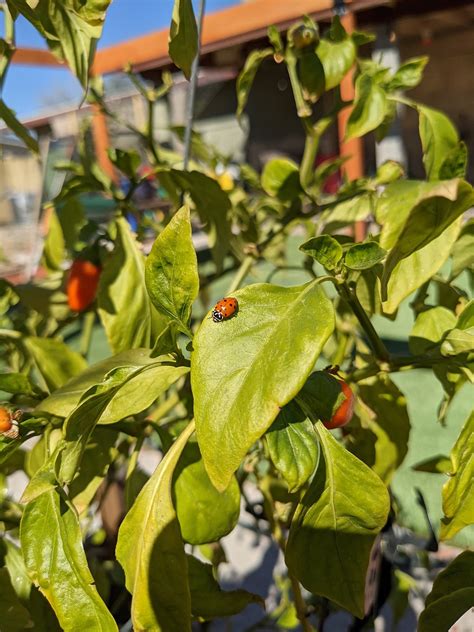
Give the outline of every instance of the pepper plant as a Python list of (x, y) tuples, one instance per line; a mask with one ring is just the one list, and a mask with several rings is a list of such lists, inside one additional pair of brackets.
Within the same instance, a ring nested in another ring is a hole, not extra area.
[[(361, 619), (375, 613), (369, 575), (384, 539), (380, 534), (397, 520), (397, 506), (389, 491), (392, 479), (407, 453), (410, 437), (410, 420), (404, 395), (390, 378), (393, 372), (432, 369), (446, 392), (431, 432), (439, 432), (454, 394), (473, 377), (474, 305), (457, 281), (473, 261), (473, 230), (464, 213), (474, 205), (473, 187), (464, 180), (467, 151), (451, 121), (441, 113), (404, 95), (421, 81), (426, 58), (410, 59), (394, 73), (380, 63), (360, 56), (359, 48), (373, 39), (369, 34), (346, 32), (337, 17), (322, 38), (315, 23), (306, 17), (284, 36), (271, 26), (268, 47), (251, 53), (237, 81), (238, 117), (242, 114), (261, 62), (285, 64), (306, 138), (301, 164), (280, 157), (268, 161), (261, 174), (242, 163), (238, 182), (218, 172), (229, 160), (193, 132), (190, 168), (183, 170), (182, 156), (163, 147), (154, 136), (154, 105), (173, 86), (166, 73), (160, 86), (153, 89), (131, 74), (150, 111), (144, 130), (122, 120), (136, 136), (137, 150), (110, 149), (110, 160), (131, 186), (125, 194), (97, 164), (84, 130), (77, 161), (57, 166), (69, 173), (61, 193), (50, 204), (51, 222), (42, 260), (47, 278), (18, 286), (1, 282), (2, 424), (23, 416), (16, 430), (0, 437), (0, 523), (5, 536), (0, 541), (2, 630), (116, 630), (130, 620), (135, 631), (190, 631), (191, 623), (233, 615), (266, 597), (241, 590), (225, 591), (218, 585), (219, 567), (225, 558), (223, 538), (234, 529), (243, 510), (256, 516), (256, 526), (280, 546), (288, 572), (278, 579), (280, 605), (260, 616), (268, 628), (322, 626), (329, 609), (342, 609)], [(373, 176), (343, 182), (336, 194), (324, 193), (325, 179), (342, 166), (339, 157), (314, 168), (319, 142), (344, 108), (351, 108), (345, 137), (385, 136), (400, 104), (417, 111), (426, 180), (409, 180), (397, 162), (385, 162)], [(88, 98), (112, 118), (100, 81), (89, 78), (89, 65), (109, 2), (40, 2), (35, 10), (21, 0), (9, 0), (2, 8), (11, 32), (19, 12), (41, 32), (54, 53), (65, 59), (88, 91)], [(442, 491), (444, 515), (438, 534), (447, 541), (472, 522), (474, 416), (469, 417), (448, 458), (424, 464), (425, 470), (450, 472)], [(472, 605), (472, 552), (466, 551), (438, 577), (418, 627), (427, 632), (440, 620), (445, 630)], [(138, 214), (133, 195), (142, 182), (139, 151), (144, 153), (170, 201), (170, 212), (157, 221), (140, 220), (135, 235), (126, 218)], [(169, 52), (188, 77), (198, 44), (191, 2), (176, 0)], [(371, 321), (374, 314), (393, 320), (406, 298), (416, 316), (407, 356), (391, 354)], [(79, 194), (94, 191), (115, 200), (116, 211), (107, 226), (99, 226), (85, 216)], [(289, 247), (297, 240), (300, 252), (296, 271), (304, 283), (280, 285)], [(238, 311), (217, 323), (210, 315), (218, 292), (237, 299)], [(87, 361), (95, 342), (97, 318), (108, 341), (110, 356), (92, 364)], [(151, 444), (164, 456), (150, 477), (139, 467), (140, 453)], [(29, 480), (19, 502), (7, 493), (7, 475), (21, 470)], [(206, 233), (212, 259), (200, 262), (192, 241), (196, 225)], [(37, 144), (2, 101), (6, 123), (35, 150)], [(97, 296), (80, 290), (82, 262), (89, 260)], [(354, 69), (355, 102), (341, 100), (339, 84)], [(111, 526), (105, 506), (113, 490), (120, 500), (119, 518)], [(359, 244), (352, 238), (354, 223), (371, 219), (370, 234)], [(333, 105), (331, 111), (318, 120), (313, 109), (324, 94)], [(157, 236), (146, 259), (141, 247), (152, 229)], [(354, 394), (356, 398), (353, 419), (344, 406)], [(250, 488), (261, 495), (258, 507), (247, 498)], [(13, 37), (4, 40), (4, 52), (12, 51)], [(67, 269), (74, 260), (74, 288)]]

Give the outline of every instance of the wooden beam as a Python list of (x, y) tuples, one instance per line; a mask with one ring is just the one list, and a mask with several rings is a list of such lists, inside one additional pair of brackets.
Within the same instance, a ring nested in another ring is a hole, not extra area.
[(12, 57), (12, 64), (31, 65), (53, 67), (60, 67), (67, 68), (67, 65), (57, 59), (50, 51), (45, 49), (29, 48), (22, 47), (15, 50)]
[(97, 162), (104, 172), (116, 183), (118, 182), (118, 177), (113, 165), (108, 156), (108, 150), (110, 146), (110, 139), (107, 124), (107, 119), (104, 113), (97, 104), (92, 104), (92, 131)]
[[(343, 165), (342, 169), (349, 180), (356, 180), (364, 175), (364, 165), (363, 146), (361, 138), (354, 138), (350, 140), (345, 140), (346, 129), (348, 120), (352, 111), (352, 107), (346, 107), (339, 113), (338, 120), (339, 152), (341, 157), (348, 157), (347, 161)], [(353, 101), (355, 94), (353, 81), (354, 73), (354, 67), (350, 72), (344, 77), (340, 85), (341, 98), (345, 101)], [(342, 17), (341, 22), (348, 33), (352, 33), (356, 28), (356, 18), (354, 13), (348, 12)], [(356, 222), (354, 229), (354, 236), (356, 241), (363, 241), (365, 237), (366, 227), (364, 222)]]

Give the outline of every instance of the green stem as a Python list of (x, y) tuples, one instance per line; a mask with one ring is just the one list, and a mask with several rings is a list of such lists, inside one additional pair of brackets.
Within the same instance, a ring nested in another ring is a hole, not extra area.
[(145, 437), (145, 435), (143, 434), (138, 437), (129, 461), (125, 481), (125, 500), (127, 509), (129, 509), (134, 500), (131, 496), (131, 479), (135, 470), (137, 466), (139, 453), (140, 453)]
[[(422, 369), (432, 369), (434, 365), (441, 364), (446, 364), (447, 358), (440, 356), (399, 356), (401, 357), (392, 358), (387, 362), (383, 364), (371, 364), (355, 370), (348, 374), (348, 381), (353, 382), (358, 382), (376, 375), (382, 372), (389, 373), (407, 370)], [(450, 359), (451, 364), (458, 364), (452, 357)], [(463, 362), (459, 362), (459, 366), (463, 366)]]
[(227, 294), (229, 295), (238, 290), (248, 274), (252, 267), (256, 259), (252, 256), (248, 255), (242, 262), (229, 287), (228, 286)]
[(309, 118), (303, 118), (302, 121), (306, 134), (305, 146), (303, 156), (300, 167), (300, 183), (304, 190), (310, 185), (314, 172), (315, 161), (318, 150), (320, 138), (320, 135), (316, 134)]
[(377, 359), (382, 362), (388, 362), (390, 358), (388, 351), (373, 326), (367, 314), (361, 305), (354, 289), (349, 286), (345, 281), (336, 284), (336, 288), (341, 297), (348, 303), (359, 322), (367, 337), (370, 345)]
[(80, 352), (83, 357), (87, 358), (90, 348), (92, 337), (95, 320), (95, 311), (89, 311), (84, 315), (80, 345)]
[(293, 52), (288, 49), (286, 53), (285, 59), (292, 89), (297, 109), (297, 113), (300, 118), (306, 118), (311, 116), (312, 112), (311, 108), (304, 99), (302, 90), (297, 71), (297, 59)]

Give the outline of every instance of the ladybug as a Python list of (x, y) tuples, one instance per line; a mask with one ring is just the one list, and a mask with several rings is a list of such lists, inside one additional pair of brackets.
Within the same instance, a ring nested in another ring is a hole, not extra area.
[(19, 422), (22, 415), (22, 411), (18, 410), (12, 413), (10, 410), (3, 406), (0, 406), (0, 434), (8, 438), (14, 439), (18, 438), (19, 434)]
[(232, 317), (238, 309), (238, 300), (232, 297), (228, 297), (221, 300), (217, 302), (212, 312), (212, 318), (214, 322), (221, 322)]

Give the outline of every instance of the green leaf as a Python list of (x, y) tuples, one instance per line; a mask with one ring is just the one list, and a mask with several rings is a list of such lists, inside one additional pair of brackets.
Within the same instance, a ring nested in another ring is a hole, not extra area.
[(309, 479), (317, 466), (319, 456), (319, 449), (312, 423), (304, 414), (295, 402), (291, 402), (283, 407), (279, 414), (265, 435), (270, 457), (276, 468), (286, 481), (290, 492), (298, 491)]
[(341, 388), (341, 382), (327, 371), (315, 371), (309, 377), (298, 394), (297, 399), (304, 411), (311, 411), (310, 419), (318, 419), (324, 421), (329, 421), (335, 412), (345, 400), (346, 398)]
[(53, 271), (62, 270), (62, 265), (64, 261), (65, 253), (65, 242), (62, 228), (57, 215), (54, 209), (51, 209), (50, 221), (48, 233), (45, 240), (43, 248), (43, 262), (49, 271)]
[(2, 614), (2, 632), (16, 632), (34, 628), (30, 617), (28, 610), (24, 607), (16, 594), (11, 581), (9, 571), (5, 568), (0, 568), (0, 611)]
[(108, 149), (108, 155), (112, 163), (116, 167), (131, 180), (136, 180), (139, 176), (138, 172), (141, 162), (140, 154), (135, 150), (124, 150), (116, 147)]
[(390, 276), (387, 287), (387, 300), (383, 302), (383, 309), (385, 313), (390, 314), (394, 313), (402, 301), (414, 291), (420, 287), (436, 273), (441, 268), (448, 258), (452, 247), (459, 233), (461, 217), (438, 237), (426, 246), (398, 262)]
[(194, 430), (194, 424), (190, 423), (171, 447), (143, 489), (122, 523), (119, 531), (116, 555), (125, 572), (127, 590), (132, 594), (132, 620), (134, 629), (163, 631), (174, 630), (191, 631), (191, 600), (187, 578), (187, 563), (179, 525), (172, 499), (172, 481), (175, 468), (188, 439)]
[(451, 471), (452, 465), (451, 460), (448, 456), (441, 455), (433, 457), (424, 460), (410, 467), (415, 471), (433, 473), (438, 474), (440, 473), (447, 474)]
[(457, 146), (453, 147), (448, 153), (441, 166), (439, 176), (441, 180), (446, 179), (457, 178), (455, 177), (464, 178), (466, 173), (468, 158), (468, 152), (466, 144), (462, 141), (460, 141)]
[(427, 176), (429, 180), (435, 180), (440, 179), (440, 173), (442, 166), (450, 152), (458, 146), (459, 140), (458, 134), (450, 119), (440, 111), (417, 104), (416, 107), (419, 113), (419, 130), (423, 152), (423, 160)]
[(357, 411), (363, 423), (363, 427), (359, 429), (353, 428), (347, 446), (350, 451), (372, 468), (385, 484), (389, 485), (395, 473), (403, 462), (408, 452), (410, 434), (411, 428), (406, 399), (404, 395), (392, 381), (385, 374), (360, 383), (358, 389), (359, 403)]
[(112, 462), (116, 457), (118, 452), (115, 446), (119, 432), (112, 430), (96, 428), (90, 440), (85, 449), (78, 475), (74, 479), (69, 486), (68, 494), (79, 516), (86, 512), (98, 489), (102, 483)]
[(85, 2), (77, 2), (77, 0), (51, 0), (47, 2), (31, 2), (27, 0), (8, 0), (8, 5), (21, 13), (39, 32), (45, 39), (51, 51), (61, 60), (65, 61), (84, 87), (88, 86), (89, 72), (92, 64), (97, 42), (101, 36), (106, 12), (111, 0), (89, 0)]
[(183, 206), (173, 217), (166, 227), (157, 238), (147, 259), (145, 269), (145, 280), (150, 297), (155, 307), (168, 318), (176, 322), (180, 330), (192, 337), (189, 327), (192, 305), (199, 292), (199, 280), (196, 254), (193, 244), (189, 207)]
[(285, 558), (289, 571), (294, 574), (307, 590), (316, 595), (324, 596), (361, 619), (365, 614), (365, 593), (366, 575), (375, 538), (385, 524), (390, 506), (389, 496), (386, 488), (377, 475), (344, 448), (321, 423), (316, 423), (316, 430), (319, 436), (323, 457), (319, 462), (318, 469), (307, 492), (298, 507), (290, 528)]
[(291, 400), (301, 388), (334, 327), (334, 314), (332, 304), (315, 280), (303, 286), (285, 288), (267, 284), (252, 285), (234, 294), (239, 302), (239, 313), (230, 320), (217, 323), (208, 318), (204, 319), (194, 339), (194, 351), (191, 357), (191, 380), (194, 397), (197, 435), (206, 468), (213, 483), (219, 491), (225, 489), (249, 448), (270, 426), (283, 406)]
[(464, 551), (449, 564), (436, 578), (431, 591), (426, 599), (425, 609), (421, 614), (418, 627), (418, 632), (432, 632), (436, 630), (448, 630), (452, 628), (459, 618), (469, 610), (474, 602), (474, 578), (472, 570), (474, 565), (474, 551)]
[(299, 249), (307, 255), (312, 257), (326, 268), (329, 270), (333, 270), (342, 258), (343, 254), (342, 248), (338, 241), (329, 235), (320, 235), (302, 244)]
[[(76, 515), (57, 492), (53, 490), (43, 494), (25, 507), (21, 523), (20, 536), (23, 554), (29, 576), (53, 607), (62, 629), (66, 631), (95, 630), (107, 632), (118, 630), (116, 623), (97, 592), (92, 575), (89, 570), (83, 547), (81, 530)], [(74, 598), (64, 598), (64, 595), (74, 595)]]
[(301, 51), (298, 61), (298, 74), (305, 98), (314, 104), (325, 91), (325, 81), (324, 68), (318, 56), (312, 49)]
[(83, 394), (91, 387), (103, 381), (106, 375), (114, 369), (119, 368), (130, 368), (131, 373), (136, 369), (152, 364), (156, 365), (157, 360), (151, 357), (149, 349), (136, 349), (125, 351), (92, 365), (78, 375), (67, 382), (60, 388), (56, 390), (47, 398), (38, 404), (37, 410), (44, 411), (60, 417), (67, 417), (78, 404)]
[(247, 103), (249, 94), (257, 72), (262, 62), (267, 58), (273, 55), (273, 49), (269, 48), (252, 51), (248, 57), (242, 70), (237, 79), (236, 85), (237, 97), (237, 101), (238, 105), (236, 114), (239, 120)]
[(450, 455), (452, 464), (450, 477), (443, 487), (442, 493), (444, 517), (441, 522), (440, 540), (450, 540), (463, 528), (474, 523), (473, 501), (474, 495), (474, 461), (473, 457), (474, 447), (474, 413), (471, 413), (463, 427)]
[(100, 417), (99, 424), (111, 424), (125, 418), (139, 413), (145, 410), (155, 402), (173, 384), (189, 372), (189, 368), (185, 366), (177, 366), (173, 364), (157, 364), (144, 367), (126, 381), (111, 398), (105, 410)]
[(34, 397), (37, 397), (40, 391), (30, 380), (27, 375), (20, 373), (4, 373), (0, 375), (0, 391), (2, 391), (13, 394), (22, 394)]
[(321, 38), (316, 51), (318, 56), (322, 63), (324, 70), (326, 91), (337, 86), (353, 65), (356, 57), (356, 46), (352, 38), (347, 36), (339, 21), (339, 26), (333, 26), (328, 37)]
[(290, 201), (298, 197), (302, 192), (300, 184), (299, 171), (298, 166), (292, 160), (281, 158), (277, 158), (267, 162), (264, 167), (261, 179), (262, 187), (269, 196), (277, 197), (283, 201)]
[(210, 564), (203, 563), (192, 555), (187, 555), (188, 575), (191, 594), (191, 608), (193, 616), (206, 620), (234, 615), (240, 612), (248, 605), (256, 602), (264, 607), (264, 600), (258, 595), (242, 590), (223, 591), (214, 577), (213, 568)]
[(386, 114), (386, 96), (384, 90), (372, 77), (367, 74), (362, 74), (356, 79), (354, 105), (348, 120), (346, 132), (346, 140), (362, 136), (375, 129), (382, 124)]
[(474, 220), (470, 220), (463, 225), (459, 238), (455, 243), (451, 251), (452, 261), (452, 266), (450, 278), (455, 279), (465, 269), (474, 266)]
[(173, 10), (169, 36), (169, 54), (172, 60), (183, 72), (186, 78), (190, 80), (192, 65), (198, 51), (198, 31), (191, 0), (175, 0)]
[[(382, 297), (386, 300), (387, 283), (393, 270), (400, 261), (427, 245), (435, 239), (468, 209), (474, 201), (474, 197), (471, 186), (465, 182), (456, 180), (439, 183), (437, 187), (429, 192), (429, 197), (425, 197), (411, 208), (404, 222), (394, 222), (396, 233), (396, 238), (385, 263), (384, 274), (382, 280)], [(386, 235), (382, 230), (380, 242), (383, 248)], [(436, 196), (431, 197), (434, 191)]]
[(325, 213), (325, 229), (328, 230), (351, 224), (354, 222), (366, 219), (373, 211), (373, 198), (372, 194), (366, 193), (351, 198), (337, 204)]
[(151, 348), (156, 338), (166, 325), (168, 320), (157, 312), (151, 302), (146, 289), (144, 258), (125, 219), (121, 218), (115, 221), (116, 237), (114, 250), (105, 261), (100, 279), (98, 298), (98, 311), (113, 353), (141, 347)]
[(35, 337), (30, 336), (23, 339), (23, 343), (34, 361), (48, 388), (52, 391), (61, 386), (71, 378), (77, 375), (87, 367), (87, 363), (81, 355), (73, 351), (63, 342), (59, 340)]
[(84, 208), (79, 199), (74, 197), (70, 197), (62, 203), (56, 205), (56, 213), (59, 220), (66, 247), (71, 254), (75, 252), (78, 248), (81, 229), (87, 224), (87, 220)]
[(174, 170), (160, 174), (169, 178), (180, 189), (189, 193), (200, 219), (203, 224), (208, 236), (208, 242), (218, 269), (222, 268), (224, 258), (228, 251), (230, 238), (230, 225), (227, 217), (232, 205), (227, 193), (223, 191), (217, 181), (197, 171), (186, 172)]
[(423, 72), (425, 67), (429, 60), (428, 56), (422, 56), (409, 59), (400, 66), (386, 86), (386, 90), (390, 92), (400, 90), (407, 90), (416, 87), (421, 81), (423, 77)]
[(7, 106), (1, 98), (0, 100), (0, 119), (2, 119), (11, 132), (18, 138), (32, 151), (38, 154), (39, 152), (39, 146), (37, 140), (31, 135), (27, 129), (16, 117), (14, 111)]
[(282, 56), (284, 52), (283, 42), (279, 31), (276, 26), (272, 25), (268, 27), (267, 34), (269, 40), (271, 44), (274, 48), (276, 55)]
[(423, 311), (418, 315), (411, 332), (409, 339), (410, 351), (414, 354), (424, 354), (439, 347), (439, 343), (443, 337), (444, 333), (453, 328), (456, 324), (457, 319), (453, 312), (443, 307), (439, 306)]
[(182, 454), (175, 472), (174, 483), (174, 496), (176, 511), (183, 539), (187, 542), (194, 545), (215, 542), (229, 533), (235, 526), (238, 520), (240, 512), (240, 491), (236, 479), (232, 479), (228, 488), (222, 494), (214, 488), (205, 470), (198, 445), (194, 443), (189, 443)]
[(386, 255), (386, 251), (377, 244), (379, 243), (372, 241), (368, 241), (368, 242), (357, 244), (349, 248), (345, 255), (344, 264), (347, 267), (353, 270), (363, 270), (371, 268), (383, 260)]
[(392, 182), (400, 179), (404, 174), (404, 170), (403, 166), (399, 163), (393, 160), (387, 160), (377, 168), (376, 175), (373, 182), (377, 185), (388, 184)]

